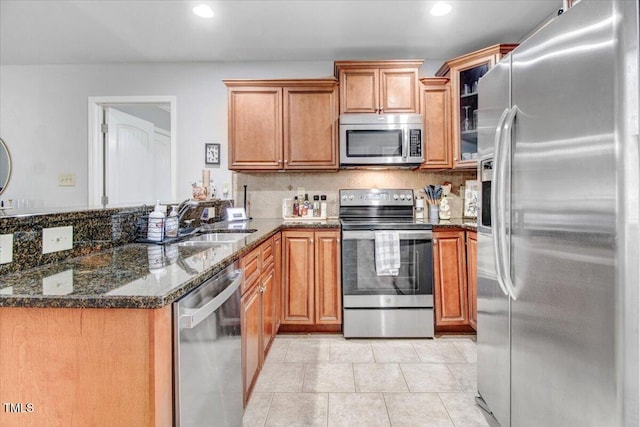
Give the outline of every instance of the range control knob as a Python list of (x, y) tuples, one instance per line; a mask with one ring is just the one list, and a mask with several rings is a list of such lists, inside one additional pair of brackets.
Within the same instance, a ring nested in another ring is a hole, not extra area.
[(398, 200), (399, 197), (398, 194), (394, 194), (393, 197), (394, 200)]
[(346, 201), (348, 198), (348, 196), (347, 195), (343, 195), (342, 197), (343, 198), (341, 199)]
[(403, 194), (401, 194), (400, 197), (401, 200), (405, 200), (405, 195)]
[(407, 198), (407, 200), (412, 200), (412, 196), (410, 194), (406, 196)]
[(354, 195), (349, 195), (349, 200), (354, 200)]

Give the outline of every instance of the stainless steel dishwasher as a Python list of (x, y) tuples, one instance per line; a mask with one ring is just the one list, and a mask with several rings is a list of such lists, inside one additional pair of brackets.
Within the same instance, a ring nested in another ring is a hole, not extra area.
[(175, 425), (179, 427), (230, 426), (242, 426), (243, 404), (241, 361), (240, 288), (243, 278), (242, 270), (234, 263), (173, 304), (174, 328), (174, 383)]

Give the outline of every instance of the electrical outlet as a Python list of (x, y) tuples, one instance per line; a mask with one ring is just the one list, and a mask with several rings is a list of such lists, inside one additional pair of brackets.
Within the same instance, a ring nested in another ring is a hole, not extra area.
[(12, 263), (13, 249), (13, 234), (2, 234), (0, 237), (0, 264)]
[(64, 271), (42, 279), (42, 293), (45, 295), (67, 295), (73, 292), (73, 269), (69, 269)]
[(58, 185), (61, 186), (75, 186), (76, 184), (76, 179), (75, 174), (71, 173), (66, 173), (68, 174), (59, 174), (58, 177)]
[(42, 253), (44, 254), (72, 249), (73, 245), (73, 226), (64, 226), (62, 227), (44, 228), (42, 234)]

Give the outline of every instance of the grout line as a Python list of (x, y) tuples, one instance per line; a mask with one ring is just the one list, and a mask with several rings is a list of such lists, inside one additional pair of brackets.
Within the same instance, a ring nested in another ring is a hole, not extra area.
[(401, 363), (398, 364), (400, 369), (401, 373), (402, 376), (406, 386), (409, 393), (413, 393), (413, 391), (411, 389), (405, 376), (405, 374)]
[(437, 393), (438, 399), (439, 399), (448, 416), (451, 423), (454, 427), (457, 427), (445, 403), (442, 399), (440, 394), (442, 393), (438, 392)]
[(383, 401), (385, 406), (385, 409), (387, 414), (387, 418), (390, 426), (392, 425), (388, 407), (386, 400), (385, 392), (382, 392)]

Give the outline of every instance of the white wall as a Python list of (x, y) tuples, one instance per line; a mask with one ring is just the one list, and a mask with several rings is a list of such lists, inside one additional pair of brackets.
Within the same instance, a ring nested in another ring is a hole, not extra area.
[[(333, 72), (333, 61), (306, 62), (184, 63), (81, 65), (0, 66), (0, 136), (8, 146), (13, 163), (12, 178), (1, 200), (18, 199), (36, 200), (48, 207), (87, 206), (87, 145), (87, 99), (91, 96), (177, 96), (178, 199), (190, 197), (190, 183), (198, 179), (204, 166), (204, 143), (222, 143), (221, 167), (212, 169), (212, 177), (218, 184), (231, 183), (231, 175), (227, 168), (227, 94), (223, 79), (313, 78), (331, 76)], [(76, 175), (76, 187), (58, 187), (57, 178), (60, 173), (72, 173)], [(420, 75), (432, 75), (443, 61), (426, 61)]]

